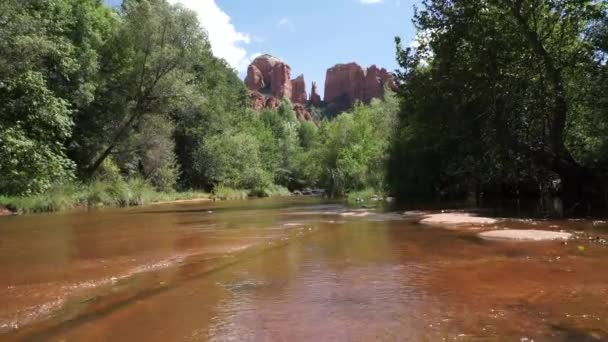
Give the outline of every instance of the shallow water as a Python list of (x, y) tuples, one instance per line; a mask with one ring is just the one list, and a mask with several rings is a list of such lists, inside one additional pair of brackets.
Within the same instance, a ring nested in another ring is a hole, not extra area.
[(0, 339), (91, 341), (246, 340), (262, 341), (323, 340), (474, 340), (608, 340), (608, 248), (588, 240), (588, 236), (606, 236), (608, 224), (597, 221), (552, 221), (500, 220), (499, 227), (578, 231), (579, 240), (567, 242), (510, 242), (481, 240), (475, 230), (449, 230), (417, 224), (418, 216), (355, 210), (313, 199), (286, 199), (237, 202), (168, 204), (144, 208), (0, 218)]

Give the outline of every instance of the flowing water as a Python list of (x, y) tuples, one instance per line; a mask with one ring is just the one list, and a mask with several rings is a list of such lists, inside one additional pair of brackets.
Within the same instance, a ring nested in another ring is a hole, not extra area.
[(608, 226), (605, 222), (503, 220), (500, 227), (578, 231), (578, 239), (570, 242), (507, 242), (482, 240), (471, 230), (450, 230), (419, 225), (416, 216), (350, 209), (339, 204), (325, 203), (316, 199), (283, 199), (215, 203), (211, 202), (170, 204), (142, 208), (0, 218), (0, 340), (107, 341), (172, 341), (176, 340), (259, 341), (329, 340), (338, 341), (404, 340), (425, 341), (503, 341), (599, 341), (608, 339), (608, 248), (588, 238), (607, 235)]

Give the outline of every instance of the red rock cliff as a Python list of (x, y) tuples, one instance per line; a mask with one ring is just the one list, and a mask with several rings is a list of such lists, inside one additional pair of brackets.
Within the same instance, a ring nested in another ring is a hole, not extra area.
[(306, 110), (306, 105), (320, 106), (325, 102), (329, 113), (335, 114), (350, 109), (358, 100), (368, 104), (373, 98), (383, 98), (385, 86), (395, 87), (394, 76), (385, 69), (373, 65), (365, 70), (356, 63), (339, 64), (327, 70), (325, 84), (325, 92), (323, 102), (317, 91), (316, 82), (312, 83), (310, 99), (308, 99), (305, 80), (303, 74), (291, 81), (291, 69), (288, 64), (270, 55), (262, 55), (254, 60), (248, 68), (247, 75), (245, 82), (250, 92), (252, 105), (256, 110), (269, 109), (275, 109), (283, 99), (289, 99), (294, 105), (298, 118), (305, 120), (311, 120), (311, 115)]
[(366, 70), (355, 63), (339, 64), (327, 70), (326, 76), (324, 101), (328, 104), (329, 111), (335, 113), (350, 109), (356, 101), (361, 101), (368, 104), (372, 98), (381, 98), (384, 94), (384, 88), (385, 84), (393, 85), (394, 81), (393, 75), (384, 68), (380, 69), (373, 65)]
[(307, 102), (306, 86), (303, 75), (291, 81), (291, 69), (289, 65), (273, 56), (269, 55), (263, 55), (256, 58), (248, 67), (245, 83), (250, 92), (250, 96), (252, 103), (252, 107), (257, 110), (268, 109), (276, 109), (282, 99), (289, 99), (295, 104), (294, 109), (301, 120), (311, 120), (310, 114), (306, 111), (304, 106)]
[(303, 74), (291, 81), (292, 85), (292, 95), (291, 99), (292, 103), (296, 104), (297, 103), (305, 105), (308, 100), (306, 89), (306, 85)]
[(319, 95), (317, 90), (317, 86), (316, 82), (313, 81), (312, 83), (312, 87), (310, 96), (309, 103), (314, 106), (319, 106), (322, 104), (322, 100), (320, 95)]

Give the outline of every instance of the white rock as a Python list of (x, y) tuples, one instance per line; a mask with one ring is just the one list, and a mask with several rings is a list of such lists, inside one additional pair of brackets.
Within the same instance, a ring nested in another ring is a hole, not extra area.
[(490, 225), (494, 224), (498, 222), (498, 220), (491, 218), (474, 216), (470, 214), (464, 213), (442, 213), (440, 214), (434, 214), (428, 215), (420, 221), (420, 223), (429, 225), (440, 226), (451, 226), (470, 225), (474, 226), (477, 225)]
[(536, 241), (559, 240), (567, 240), (572, 237), (572, 233), (537, 230), (519, 230), (507, 229), (505, 230), (498, 230), (483, 232), (478, 235), (482, 238), (492, 240), (503, 240), (526, 241)]

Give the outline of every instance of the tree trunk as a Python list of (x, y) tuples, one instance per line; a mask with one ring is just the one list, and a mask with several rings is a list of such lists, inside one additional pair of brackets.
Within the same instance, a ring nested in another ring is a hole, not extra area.
[(88, 169), (87, 168), (86, 175), (88, 179), (92, 178), (105, 160), (111, 154), (118, 143), (120, 142), (133, 126), (136, 121), (141, 117), (141, 114), (135, 112), (131, 117), (120, 129), (117, 133), (114, 138), (109, 145), (104, 151)]

